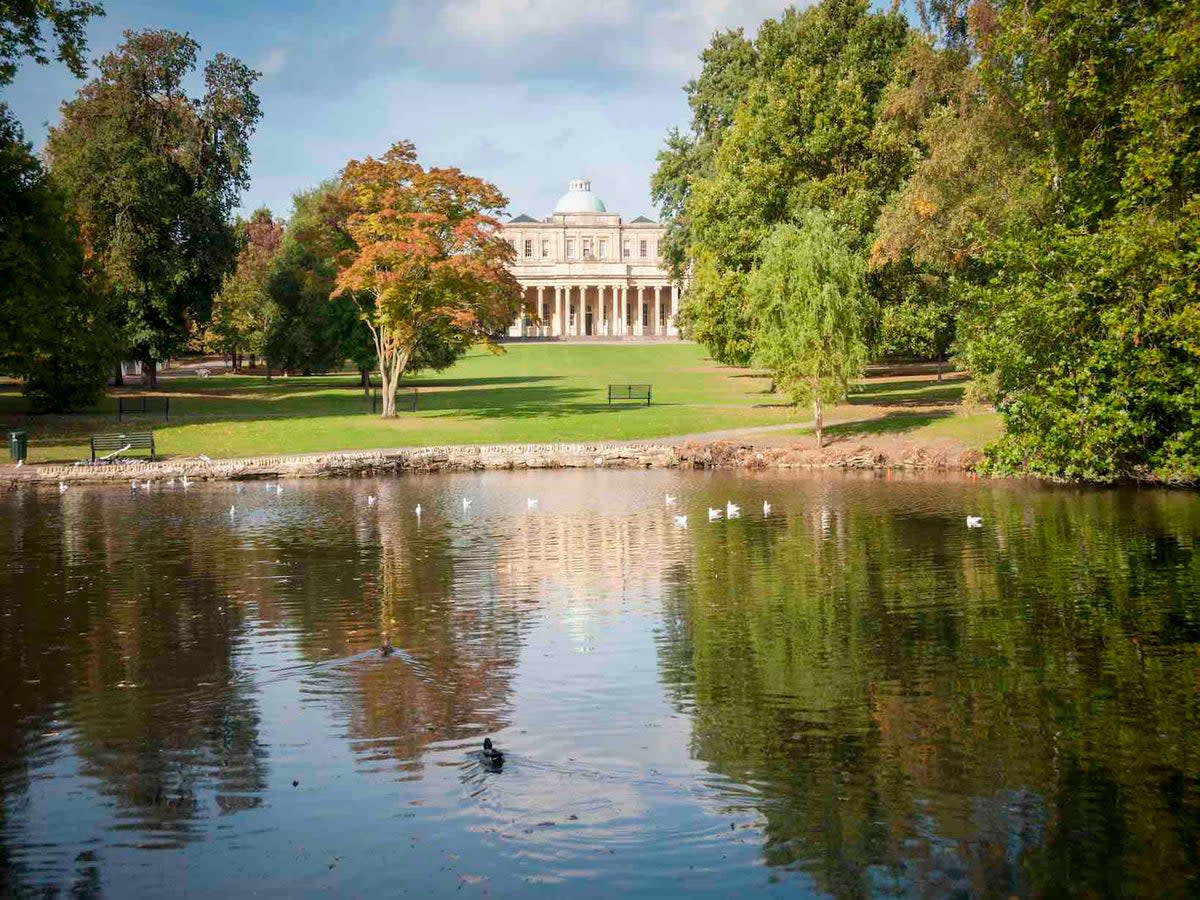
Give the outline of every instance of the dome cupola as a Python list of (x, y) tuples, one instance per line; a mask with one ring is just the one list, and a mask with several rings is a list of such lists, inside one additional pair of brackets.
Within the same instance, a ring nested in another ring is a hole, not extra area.
[(607, 211), (604, 203), (592, 193), (590, 181), (585, 179), (574, 179), (569, 182), (568, 191), (558, 201), (554, 210), (555, 214), (574, 213), (603, 213)]

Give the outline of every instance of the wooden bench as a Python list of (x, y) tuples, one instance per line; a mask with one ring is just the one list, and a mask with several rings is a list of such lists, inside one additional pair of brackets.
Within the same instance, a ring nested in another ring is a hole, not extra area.
[(651, 401), (651, 384), (609, 384), (608, 389), (608, 400), (609, 406), (615, 400), (630, 400), (645, 401), (645, 405), (649, 406)]
[[(417, 409), (418, 389), (414, 387), (411, 391), (397, 391), (395, 398), (395, 405), (397, 412), (406, 409), (414, 413)], [(375, 414), (381, 406), (382, 402), (378, 389), (373, 389), (371, 395), (371, 413)]]
[(97, 452), (107, 452), (108, 455), (101, 458), (108, 460), (128, 450), (148, 450), (152, 461), (156, 458), (153, 432), (127, 432), (129, 433), (91, 434), (90, 439), (91, 461), (97, 461)]
[(148, 413), (161, 412), (165, 421), (169, 419), (169, 397), (125, 397), (118, 397), (118, 421), (122, 420), (124, 415), (128, 413)]

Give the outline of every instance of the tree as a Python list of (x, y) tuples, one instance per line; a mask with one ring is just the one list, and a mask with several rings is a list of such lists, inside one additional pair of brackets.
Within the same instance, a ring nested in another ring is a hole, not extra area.
[(63, 121), (50, 131), (47, 148), (52, 170), (71, 198), (89, 255), (104, 274), (104, 283), (122, 305), (124, 340), (128, 350), (145, 361), (148, 384), (156, 384), (156, 363), (182, 348), (189, 323), (208, 321), (212, 299), (233, 263), (237, 247), (229, 216), (248, 180), (249, 140), (261, 111), (252, 87), (258, 75), (238, 60), (219, 53), (204, 66), (202, 97), (188, 97), (183, 84), (196, 65), (199, 45), (191, 38), (168, 31), (125, 32), (125, 42), (98, 62), (99, 74), (63, 106)]
[(823, 404), (842, 401), (852, 380), (862, 375), (868, 356), (866, 329), (875, 307), (866, 290), (864, 263), (834, 226), (831, 215), (815, 212), (807, 214), (799, 227), (788, 224), (776, 225), (762, 248), (761, 261), (748, 278), (747, 293), (758, 326), (754, 334), (753, 361), (771, 370), (777, 385), (797, 403), (812, 402), (817, 446), (822, 446)]
[(283, 224), (274, 219), (269, 209), (261, 208), (253, 213), (249, 221), (240, 225), (244, 243), (238, 255), (234, 271), (225, 277), (220, 292), (214, 300), (210, 333), (220, 351), (232, 355), (235, 369), (239, 367), (238, 358), (241, 352), (259, 356), (263, 353), (269, 331), (275, 316), (267, 284), (283, 238)]
[(395, 416), (395, 393), (422, 336), (429, 331), (451, 342), (491, 341), (493, 334), (507, 326), (521, 309), (522, 289), (507, 268), (514, 250), (499, 235), (498, 215), (508, 202), (494, 185), (451, 168), (422, 168), (411, 142), (397, 142), (381, 158), (350, 161), (340, 175), (351, 210), (345, 226), (354, 246), (340, 254), (333, 297), (349, 291), (374, 339), (381, 379), (384, 417)]
[(15, 75), (19, 59), (26, 55), (43, 66), (49, 61), (43, 46), (43, 31), (47, 25), (54, 35), (58, 58), (78, 78), (83, 78), (86, 70), (85, 57), (87, 46), (84, 30), (89, 19), (105, 14), (100, 4), (81, 0), (68, 0), (64, 3), (57, 0), (18, 0), (0, 5), (0, 86), (11, 83)]
[(1099, 480), (1134, 476), (1186, 481), (1200, 479), (1200, 367), (1196, 336), (1200, 313), (1196, 274), (1200, 261), (1200, 154), (1195, 116), (1200, 102), (1200, 9), (1180, 1), (1078, 4), (1063, 0), (1044, 0), (1038, 4), (995, 3), (976, 24), (981, 84), (1028, 142), (1032, 182), (1045, 216), (1012, 217), (982, 244), (986, 276), (967, 286), (963, 354), (974, 372), (991, 382), (1007, 432), (987, 457), (993, 469)]
[(66, 411), (88, 405), (103, 392), (108, 365), (115, 357), (114, 337), (106, 297), (93, 278), (85, 278), (85, 260), (76, 224), (71, 219), (65, 199), (25, 142), (20, 129), (6, 107), (0, 104), (0, 335), (0, 371), (25, 378), (25, 390), (37, 410)]

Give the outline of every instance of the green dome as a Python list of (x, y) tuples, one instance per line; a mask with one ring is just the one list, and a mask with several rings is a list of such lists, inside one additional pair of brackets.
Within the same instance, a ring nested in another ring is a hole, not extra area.
[(554, 210), (555, 214), (570, 213), (603, 213), (607, 212), (605, 204), (591, 192), (590, 181), (582, 179), (575, 179), (569, 182), (569, 189), (558, 201)]

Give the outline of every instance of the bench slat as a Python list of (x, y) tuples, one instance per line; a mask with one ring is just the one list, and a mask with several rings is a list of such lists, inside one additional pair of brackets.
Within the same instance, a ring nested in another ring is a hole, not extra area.
[(90, 446), (92, 462), (96, 460), (97, 451), (111, 451), (126, 448), (133, 450), (149, 450), (152, 461), (156, 457), (153, 432), (129, 432), (127, 433), (114, 433), (94, 434), (90, 435)]

